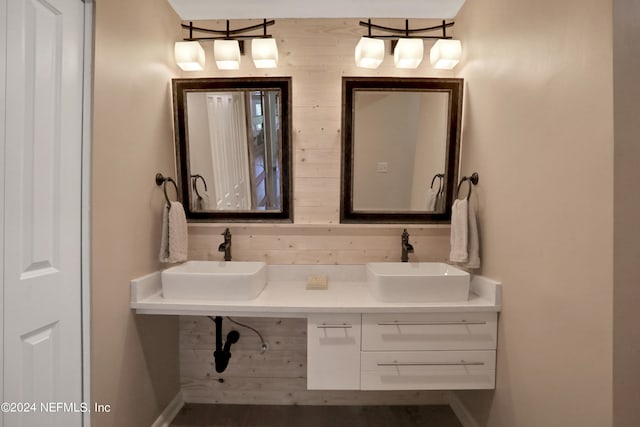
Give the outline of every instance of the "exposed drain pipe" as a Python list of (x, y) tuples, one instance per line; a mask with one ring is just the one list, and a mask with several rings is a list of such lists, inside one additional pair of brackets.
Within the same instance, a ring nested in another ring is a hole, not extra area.
[(216, 349), (214, 353), (215, 367), (216, 372), (220, 373), (224, 372), (228, 365), (231, 354), (230, 349), (232, 344), (237, 343), (240, 337), (239, 332), (232, 330), (227, 334), (226, 341), (223, 346), (222, 339), (222, 317), (218, 316), (214, 318), (210, 316), (208, 317), (213, 320), (216, 326)]

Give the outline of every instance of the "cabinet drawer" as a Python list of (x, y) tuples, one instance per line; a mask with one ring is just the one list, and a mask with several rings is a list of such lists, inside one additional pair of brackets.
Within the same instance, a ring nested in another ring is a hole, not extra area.
[(495, 385), (495, 351), (416, 351), (412, 352), (362, 352), (362, 363), (361, 390), (455, 390), (474, 389), (493, 389)]
[(360, 388), (361, 314), (333, 315), (326, 315), (309, 315), (307, 326), (307, 389), (356, 390)]
[(406, 314), (362, 314), (362, 347), (364, 351), (407, 350), (492, 350), (496, 349), (497, 327), (497, 313), (491, 312), (478, 312), (474, 313), (428, 313)]

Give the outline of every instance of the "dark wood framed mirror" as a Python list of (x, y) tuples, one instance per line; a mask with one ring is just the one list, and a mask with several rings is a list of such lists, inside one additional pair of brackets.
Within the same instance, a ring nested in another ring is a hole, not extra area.
[(291, 77), (252, 78), (200, 78), (172, 80), (176, 152), (180, 193), (188, 220), (206, 222), (293, 222), (293, 201), (291, 135)]
[(457, 183), (463, 94), (463, 80), (452, 78), (426, 78), (342, 77), (343, 110), (342, 115), (342, 167), (340, 221), (344, 223), (449, 223)]

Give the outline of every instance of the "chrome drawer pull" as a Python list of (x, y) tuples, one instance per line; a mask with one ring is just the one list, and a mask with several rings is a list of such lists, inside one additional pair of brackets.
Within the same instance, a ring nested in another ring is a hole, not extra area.
[(403, 363), (395, 362), (378, 362), (377, 365), (380, 366), (434, 366), (483, 366), (486, 364), (483, 362), (469, 362), (462, 361), (458, 362), (407, 362)]
[(389, 322), (381, 322), (377, 324), (380, 326), (418, 326), (441, 325), (483, 325), (487, 323), (486, 321), (470, 321), (462, 320), (460, 321), (436, 321), (414, 322), (401, 322), (397, 321)]
[(340, 325), (327, 325), (323, 324), (321, 325), (317, 325), (317, 328), (322, 329), (348, 329), (352, 328), (352, 325), (346, 325), (348, 324)]

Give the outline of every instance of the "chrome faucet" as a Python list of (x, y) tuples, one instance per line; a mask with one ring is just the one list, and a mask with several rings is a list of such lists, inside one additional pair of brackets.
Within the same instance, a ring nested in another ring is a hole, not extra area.
[(224, 236), (224, 242), (219, 245), (218, 250), (220, 252), (224, 252), (224, 260), (227, 261), (231, 261), (232, 257), (231, 256), (231, 243), (232, 245), (231, 238), (232, 236), (230, 231), (227, 227), (224, 232), (225, 233), (220, 234)]
[(408, 254), (414, 252), (414, 248), (413, 247), (409, 242), (409, 234), (405, 228), (402, 234), (402, 250), (401, 261), (404, 262), (408, 262)]

